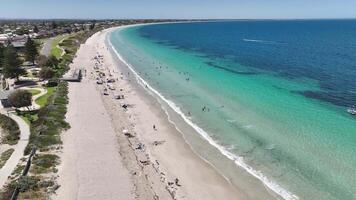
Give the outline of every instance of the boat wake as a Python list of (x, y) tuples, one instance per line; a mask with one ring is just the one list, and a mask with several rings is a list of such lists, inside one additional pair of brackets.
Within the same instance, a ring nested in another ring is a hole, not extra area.
[(286, 43), (274, 41), (263, 40), (249, 39), (244, 38), (243, 41), (248, 42), (258, 43), (267, 44), (272, 44), (270, 45), (277, 44), (286, 44)]
[(260, 171), (254, 169), (245, 162), (243, 157), (236, 155), (232, 153), (225, 147), (220, 145), (205, 131), (197, 125), (191, 121), (189, 117), (185, 115), (180, 108), (172, 101), (167, 99), (142, 78), (134, 69), (131, 64), (130, 64), (122, 57), (111, 43), (110, 39), (107, 39), (108, 42), (111, 48), (115, 53), (119, 60), (124, 63), (135, 76), (138, 83), (144, 88), (148, 90), (158, 96), (162, 100), (172, 109), (189, 125), (197, 132), (207, 141), (208, 141), (210, 145), (214, 146), (221, 153), (229, 159), (233, 161), (236, 165), (240, 167), (253, 176), (262, 182), (266, 187), (274, 192), (286, 200), (299, 200), (299, 197), (283, 188), (283, 187), (269, 179)]

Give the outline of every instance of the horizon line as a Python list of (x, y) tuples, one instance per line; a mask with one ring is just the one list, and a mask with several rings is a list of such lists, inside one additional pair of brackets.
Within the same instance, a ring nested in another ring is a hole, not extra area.
[(0, 20), (57, 20), (55, 21), (62, 20), (81, 20), (85, 21), (92, 20), (101, 20), (99, 21), (108, 20), (181, 20), (185, 21), (190, 20), (196, 20), (207, 21), (211, 20), (222, 21), (228, 21), (249, 20), (356, 20), (356, 17), (352, 18), (352, 17), (329, 18), (8, 18), (4, 17), (4, 18), (0, 17)]

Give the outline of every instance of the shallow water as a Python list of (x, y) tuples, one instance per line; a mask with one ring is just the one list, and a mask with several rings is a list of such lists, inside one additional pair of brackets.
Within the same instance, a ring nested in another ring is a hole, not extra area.
[[(356, 21), (348, 20), (336, 21), (248, 21), (168, 24), (141, 26), (123, 29), (112, 33), (110, 39), (115, 48), (143, 79), (166, 99), (174, 103), (188, 123), (196, 127), (199, 132), (229, 158), (235, 160), (236, 166), (245, 170), (286, 199), (296, 199), (295, 195), (302, 199), (356, 199), (356, 119), (345, 112), (345, 107), (355, 102), (356, 81)], [(224, 166), (217, 166), (221, 172), (225, 171)], [(213, 159), (219, 156), (204, 156)]]

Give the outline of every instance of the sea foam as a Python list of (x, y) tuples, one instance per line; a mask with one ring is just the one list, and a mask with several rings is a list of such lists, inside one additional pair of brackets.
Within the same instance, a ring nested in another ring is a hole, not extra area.
[(266, 187), (274, 192), (280, 196), (284, 199), (289, 200), (299, 200), (299, 197), (285, 189), (277, 183), (276, 183), (269, 179), (260, 171), (256, 170), (245, 162), (243, 157), (236, 155), (232, 153), (226, 148), (218, 144), (215, 140), (211, 138), (207, 132), (191, 121), (189, 117), (184, 114), (178, 106), (172, 101), (167, 99), (142, 78), (134, 69), (132, 65), (125, 60), (118, 52), (112, 44), (109, 38), (108, 42), (111, 48), (115, 53), (119, 60), (124, 63), (135, 76), (137, 81), (143, 88), (148, 90), (156, 95), (162, 100), (173, 110), (189, 125), (197, 132), (199, 133), (201, 137), (208, 141), (210, 145), (214, 146), (221, 153), (229, 159), (233, 161), (236, 165), (240, 167), (253, 176), (262, 182)]

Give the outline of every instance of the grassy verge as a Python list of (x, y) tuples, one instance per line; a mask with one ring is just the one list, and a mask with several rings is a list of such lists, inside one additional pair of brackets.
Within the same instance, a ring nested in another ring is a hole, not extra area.
[(31, 89), (27, 90), (33, 95), (31, 96), (34, 96), (40, 93), (41, 93), (41, 91), (36, 89)]
[(9, 149), (3, 152), (0, 157), (0, 169), (4, 166), (6, 162), (11, 156), (14, 151), (14, 149), (10, 148), (12, 149)]
[(55, 47), (51, 49), (51, 54), (57, 58), (58, 60), (60, 58), (62, 54), (62, 50), (57, 47)]
[(58, 59), (60, 59), (61, 58), (62, 50), (56, 46), (60, 43), (59, 42), (66, 36), (60, 35), (53, 39), (51, 46), (51, 54), (57, 58)]
[(53, 95), (53, 94), (56, 90), (56, 87), (46, 87), (47, 91), (47, 93), (40, 97), (35, 101), (40, 107), (44, 107), (47, 103), (48, 102), (48, 98)]
[(62, 53), (63, 53), (62, 49), (58, 48), (58, 46), (62, 46), (60, 42), (63, 40), (63, 41), (70, 37), (74, 36), (76, 34), (70, 34), (66, 35), (62, 35), (58, 36), (52, 41), (51, 48), (51, 54), (57, 58), (58, 59), (60, 59), (62, 57)]
[(31, 149), (35, 147), (42, 151), (48, 150), (52, 145), (61, 144), (60, 136), (61, 130), (69, 128), (69, 124), (65, 122), (65, 115), (67, 110), (66, 106), (68, 102), (67, 91), (68, 93), (67, 82), (61, 82), (57, 87), (54, 94), (48, 97), (47, 103), (44, 107), (39, 110), (38, 115), (38, 119), (31, 124), (31, 134), (30, 138), (29, 143), (25, 151), (26, 154), (30, 153)]
[(30, 124), (38, 119), (38, 113), (37, 115), (38, 111), (36, 110), (34, 111), (17, 111), (17, 115), (21, 117), (28, 125), (32, 125)]
[(0, 127), (2, 130), (2, 135), (1, 139), (2, 139), (1, 143), (3, 144), (7, 144), (12, 145), (17, 144), (18, 141), (20, 137), (20, 132), (18, 124), (12, 119), (9, 117), (5, 115), (0, 114)]

